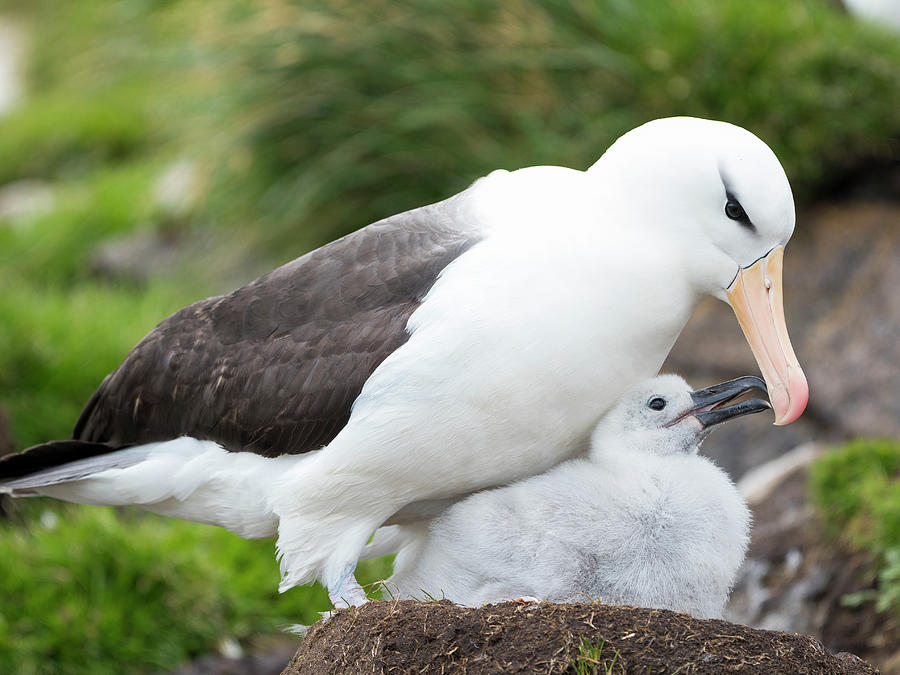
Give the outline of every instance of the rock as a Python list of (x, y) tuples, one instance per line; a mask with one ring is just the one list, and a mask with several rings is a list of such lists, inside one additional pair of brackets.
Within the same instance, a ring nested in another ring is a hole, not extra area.
[[(885, 203), (850, 203), (824, 206), (805, 216), (787, 250), (784, 269), (785, 308), (794, 347), (808, 377), (811, 392), (808, 409), (798, 421), (785, 427), (775, 427), (762, 414), (738, 420), (713, 434), (702, 449), (735, 477), (807, 441), (841, 440), (856, 436), (900, 436), (900, 341), (900, 295), (895, 291), (900, 283), (900, 227), (900, 204)], [(745, 374), (758, 373), (758, 369), (730, 308), (722, 302), (710, 300), (700, 304), (663, 368), (680, 374), (697, 387)]]
[(5, 221), (17, 225), (21, 225), (41, 214), (51, 211), (55, 202), (54, 190), (44, 181), (33, 179), (23, 179), (8, 184), (0, 188), (0, 223)]
[(169, 675), (278, 675), (284, 668), (284, 662), (289, 659), (294, 651), (294, 647), (286, 647), (280, 644), (274, 648), (270, 648), (264, 653), (253, 653), (231, 658), (219, 655), (203, 657), (170, 672)]
[[(772, 495), (775, 488), (779, 485), (789, 476), (799, 469), (804, 469), (825, 452), (825, 448), (820, 444), (810, 443), (802, 445), (787, 453), (775, 459), (765, 463), (747, 472), (737, 483), (737, 488), (744, 499), (750, 504), (760, 504)], [(762, 525), (757, 521), (756, 526)]]
[(183, 158), (169, 165), (158, 177), (152, 189), (154, 220), (122, 236), (108, 239), (98, 245), (91, 255), (90, 264), (92, 273), (113, 280), (145, 284), (153, 277), (167, 277), (193, 267), (195, 261), (209, 254), (216, 237), (215, 233), (188, 227), (189, 216), (204, 196), (206, 179), (196, 162)]
[(900, 435), (900, 345), (896, 338), (900, 331), (900, 295), (896, 291), (900, 278), (900, 267), (897, 262), (900, 251), (900, 207), (884, 205), (834, 207), (818, 214), (813, 245), (802, 248), (804, 265), (791, 272), (791, 283), (796, 284), (798, 299), (806, 299), (808, 327), (801, 336), (801, 350), (810, 364), (808, 375), (817, 417), (830, 420), (845, 435)]
[(175, 236), (169, 236), (148, 228), (143, 228), (123, 236), (106, 240), (95, 249), (90, 260), (91, 272), (95, 275), (117, 281), (124, 281), (144, 285), (154, 276), (162, 276), (177, 269), (183, 260), (179, 238)]
[(809, 634), (820, 640), (829, 650), (854, 652), (882, 669), (882, 673), (900, 675), (900, 627), (886, 614), (876, 612), (872, 602), (850, 607), (841, 601), (844, 596), (873, 588), (875, 582), (870, 576), (870, 561), (864, 555), (847, 551), (831, 543), (822, 530), (807, 496), (807, 467), (824, 449), (820, 446), (804, 446), (747, 474), (737, 485), (753, 510), (754, 525), (748, 556), (741, 570), (726, 611), (726, 619), (760, 628)]
[(874, 668), (851, 655), (833, 655), (812, 637), (759, 630), (719, 620), (700, 620), (671, 611), (605, 605), (598, 602), (569, 604), (511, 602), (474, 608), (459, 607), (449, 602), (375, 601), (356, 609), (336, 611), (330, 620), (317, 624), (307, 634), (283, 675), (338, 673), (508, 673), (521, 672), (570, 673), (578, 663), (587, 672), (622, 673), (780, 673), (876, 673)]
[(188, 216), (201, 199), (203, 195), (205, 182), (197, 163), (191, 160), (182, 158), (167, 167), (156, 181), (153, 192), (155, 206), (165, 218), (178, 219)]

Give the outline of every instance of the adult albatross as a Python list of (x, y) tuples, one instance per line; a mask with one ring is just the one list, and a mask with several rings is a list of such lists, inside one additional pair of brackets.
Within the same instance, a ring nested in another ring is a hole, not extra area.
[(387, 218), (320, 248), (228, 294), (199, 301), (163, 321), (137, 345), (88, 401), (69, 441), (48, 442), (0, 462), (0, 490), (16, 495), (39, 494), (91, 504), (136, 504), (158, 513), (223, 526), (247, 538), (276, 536), (284, 589), (316, 579), (325, 583), (335, 604), (360, 604), (366, 599), (352, 572), (367, 539), (381, 524), (418, 517), (436, 503), (538, 473), (584, 450), (597, 417), (628, 388), (657, 372), (699, 299), (711, 294), (731, 304), (768, 385), (777, 423), (786, 424), (800, 416), (808, 397), (807, 385), (788, 338), (782, 307), (781, 256), (795, 224), (792, 194), (783, 169), (770, 149), (750, 132), (726, 123), (686, 117), (652, 121), (624, 135), (587, 171), (545, 166), (494, 172), (447, 200)]

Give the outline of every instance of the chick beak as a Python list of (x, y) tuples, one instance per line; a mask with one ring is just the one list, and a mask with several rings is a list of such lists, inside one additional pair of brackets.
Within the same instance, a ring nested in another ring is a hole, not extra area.
[(755, 376), (745, 376), (691, 392), (692, 406), (681, 418), (691, 415), (697, 419), (704, 430), (740, 416), (761, 412), (773, 408), (767, 401), (760, 399), (749, 399), (730, 406), (723, 405), (755, 389), (767, 393), (766, 383), (760, 378)]

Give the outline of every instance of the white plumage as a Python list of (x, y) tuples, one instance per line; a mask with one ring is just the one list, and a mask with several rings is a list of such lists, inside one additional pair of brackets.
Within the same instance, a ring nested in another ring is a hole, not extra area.
[[(351, 574), (370, 535), (399, 512), (414, 517), (422, 503), (457, 499), (471, 492), (531, 476), (584, 452), (597, 419), (627, 388), (657, 372), (699, 299), (708, 294), (732, 303), (766, 378), (779, 423), (795, 420), (806, 404), (806, 384), (788, 340), (781, 308), (781, 252), (794, 228), (793, 200), (787, 178), (771, 150), (750, 132), (728, 124), (687, 117), (653, 121), (621, 137), (588, 172), (549, 166), (494, 172), (455, 197), (416, 212), (412, 220), (478, 240), (442, 269), (404, 327), (410, 338), (389, 354), (366, 379), (343, 428), (323, 449), (268, 458), (187, 436), (92, 457), (64, 479), (66, 464), (0, 482), (0, 490), (19, 494), (38, 493), (86, 503), (135, 504), (168, 515), (224, 526), (244, 536), (277, 536), (283, 589), (318, 579), (327, 585), (334, 602), (364, 603), (365, 596)], [(375, 233), (406, 222), (399, 216), (369, 227)], [(115, 404), (138, 415), (138, 398)], [(231, 413), (228, 400), (217, 400), (223, 416)], [(166, 329), (177, 333), (177, 314)]]
[[(456, 504), (431, 522), (381, 528), (368, 549), (371, 554), (399, 550), (393, 574), (386, 587), (399, 597), (445, 597), (458, 603), (473, 606), (525, 596), (560, 602), (600, 599), (607, 603), (671, 609), (703, 617), (720, 617), (748, 541), (749, 511), (727, 474), (696, 452), (705, 432), (696, 418), (689, 416), (671, 424), (691, 407), (690, 387), (676, 375), (651, 379), (625, 395), (594, 432), (589, 457), (567, 461), (545, 473), (502, 488), (479, 492)], [(665, 410), (653, 411), (646, 404), (656, 396), (669, 402)]]

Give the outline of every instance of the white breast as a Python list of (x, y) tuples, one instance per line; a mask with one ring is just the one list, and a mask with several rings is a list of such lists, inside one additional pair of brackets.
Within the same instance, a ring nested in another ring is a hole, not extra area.
[[(657, 372), (691, 312), (696, 299), (685, 281), (671, 271), (667, 251), (641, 241), (637, 233), (593, 217), (585, 222), (585, 210), (575, 197), (561, 197), (561, 206), (549, 214), (536, 203), (529, 218), (513, 226), (494, 228), (487, 238), (449, 266), (408, 323), (413, 337), (376, 369), (356, 403), (350, 425), (329, 448), (329, 454), (344, 444), (353, 448), (369, 441), (352, 438), (355, 428), (368, 435), (383, 428), (385, 452), (397, 451), (390, 465), (407, 467), (411, 455), (420, 466), (447, 474), (436, 494), (416, 495), (421, 498), (465, 492), (540, 472), (583, 449), (593, 423), (626, 388)], [(435, 490), (435, 482), (429, 478), (422, 489)], [(543, 236), (533, 235), (539, 225)]]

